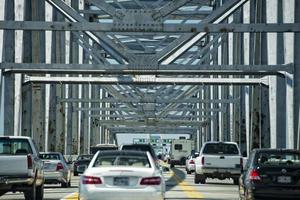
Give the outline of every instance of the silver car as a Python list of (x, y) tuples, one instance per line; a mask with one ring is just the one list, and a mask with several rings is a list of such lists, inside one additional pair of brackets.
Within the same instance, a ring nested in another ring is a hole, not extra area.
[(67, 187), (71, 187), (71, 171), (67, 164), (67, 163), (64, 157), (61, 153), (57, 152), (42, 152), (40, 153), (40, 157), (44, 162), (44, 171), (45, 183), (50, 184), (56, 184), (60, 183), (62, 187), (67, 188)]

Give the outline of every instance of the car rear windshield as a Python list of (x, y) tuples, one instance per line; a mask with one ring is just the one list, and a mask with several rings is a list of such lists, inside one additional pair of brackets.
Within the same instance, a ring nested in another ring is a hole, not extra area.
[(82, 156), (78, 156), (77, 160), (91, 160), (93, 157), (93, 155), (80, 155)]
[(292, 165), (290, 166), (297, 165), (299, 168), (300, 162), (300, 154), (295, 152), (296, 153), (290, 152), (278, 152), (268, 153), (264, 152), (257, 155), (256, 162), (260, 165)]
[(141, 156), (123, 155), (99, 155), (95, 161), (93, 165), (93, 167), (98, 167), (117, 166), (136, 167), (149, 168), (151, 167), (148, 158), (145, 156)]
[(234, 155), (239, 154), (239, 152), (237, 146), (234, 144), (217, 143), (215, 144), (206, 144), (203, 151), (204, 154), (229, 154)]
[(60, 160), (59, 154), (40, 154), (40, 158), (44, 160)]
[(32, 150), (28, 140), (24, 139), (18, 139), (4, 138), (0, 138), (0, 154), (18, 155), (21, 155), (32, 154)]

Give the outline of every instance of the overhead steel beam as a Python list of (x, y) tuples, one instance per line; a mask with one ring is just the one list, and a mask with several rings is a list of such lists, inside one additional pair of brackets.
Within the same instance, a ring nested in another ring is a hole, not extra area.
[(157, 70), (141, 70), (129, 69), (128, 65), (121, 65), (89, 64), (64, 64), (54, 63), (50, 64), (42, 63), (0, 63), (0, 69), (4, 69), (4, 72), (23, 73), (40, 73), (69, 74), (128, 74), (151, 75), (200, 75), (204, 74), (215, 75), (219, 74), (244, 75), (277, 75), (282, 72), (294, 73), (294, 65), (290, 64), (282, 65), (283, 64), (275, 65), (209, 65), (205, 64), (201, 65), (179, 65), (175, 64), (169, 65), (160, 65)]
[(149, 119), (147, 120), (98, 120), (99, 123), (104, 126), (108, 125), (123, 126), (134, 127), (149, 126), (168, 127), (176, 127), (187, 126), (196, 127), (205, 126), (209, 123), (206, 121), (201, 121), (181, 120), (161, 120), (153, 119), (155, 120)]
[[(93, 33), (89, 31), (84, 31), (93, 41), (97, 43), (113, 56), (118, 62), (123, 63), (125, 59), (127, 62), (130, 58), (130, 55), (126, 54), (126, 49), (121, 48), (118, 46), (109, 38), (103, 33), (99, 32)], [(89, 21), (87, 21), (78, 13), (73, 9), (67, 5), (61, 0), (46, 0), (47, 2), (63, 14), (66, 18), (72, 22), (77, 22), (86, 23)]]
[[(198, 33), (202, 32), (207, 33), (258, 33), (270, 33), (275, 32), (279, 33), (284, 32), (300, 32), (300, 23), (291, 23), (273, 24), (269, 23), (247, 24), (238, 24), (234, 23), (232, 24), (168, 24), (164, 24), (161, 29), (146, 30), (149, 33)], [(144, 31), (137, 29), (130, 29), (125, 31), (120, 28), (116, 27), (112, 24), (108, 23), (86, 22), (52, 22), (30, 21), (0, 21), (0, 29), (5, 30), (21, 30), (44, 31), (86, 31), (109, 32), (113, 32), (127, 34), (131, 34), (137, 32)]]
[(184, 133), (191, 134), (196, 133), (197, 129), (198, 128), (192, 127), (187, 128), (179, 127), (168, 127), (170, 128), (162, 127), (153, 127), (155, 126), (150, 127), (146, 126), (148, 127), (109, 127), (110, 132), (118, 134), (126, 134), (130, 133), (133, 134), (146, 133), (150, 133), (169, 134), (186, 134)]
[(159, 103), (157, 104), (166, 103), (217, 103), (215, 104), (224, 103), (235, 103), (239, 101), (239, 99), (200, 99), (196, 98), (176, 99), (161, 99), (145, 98), (141, 99), (131, 98), (121, 99), (123, 100), (111, 98), (97, 99), (90, 99), (64, 98), (60, 98), (59, 97), (58, 102), (75, 103), (106, 103), (129, 103), (127, 102), (136, 103)]
[[(73, 111), (106, 111), (113, 111), (111, 112), (117, 111), (132, 112), (132, 109), (126, 108), (113, 107), (109, 108), (74, 108)], [(185, 108), (175, 108), (173, 109), (168, 109), (169, 112), (175, 111), (180, 112), (180, 111), (184, 112), (188, 111), (201, 112), (225, 112), (225, 109), (218, 108), (212, 109), (203, 109)]]
[[(199, 41), (203, 39), (207, 34), (208, 33), (202, 32), (195, 35), (193, 34), (188, 34), (187, 33), (185, 37), (181, 37), (184, 39), (179, 39), (180, 43), (178, 46), (178, 41), (176, 41), (168, 46), (168, 47), (164, 49), (156, 55), (158, 60), (163, 64), (170, 64)], [(229, 0), (231, 1), (226, 1), (220, 8), (216, 9), (213, 13), (203, 20), (200, 22), (203, 24), (208, 24), (213, 23), (217, 24), (221, 22), (229, 16), (234, 12), (241, 6), (247, 2), (249, 0)]]
[(95, 6), (101, 9), (101, 11), (106, 13), (112, 16), (117, 16), (115, 17), (121, 18), (125, 15), (123, 14), (122, 16), (122, 13), (118, 12), (116, 12), (116, 8), (112, 6), (104, 1), (94, 0), (85, 0), (90, 3), (91, 3)]
[(162, 84), (171, 85), (175, 84), (178, 85), (258, 85), (268, 85), (270, 80), (266, 77), (267, 78), (213, 78), (215, 79), (209, 78), (189, 78), (167, 77), (155, 77), (151, 78), (145, 77), (125, 76), (111, 77), (61, 77), (29, 76), (24, 76), (24, 83), (32, 82), (35, 83), (50, 83), (71, 84), (69, 83), (76, 84), (123, 84), (154, 85), (152, 84), (159, 85), (164, 85)]

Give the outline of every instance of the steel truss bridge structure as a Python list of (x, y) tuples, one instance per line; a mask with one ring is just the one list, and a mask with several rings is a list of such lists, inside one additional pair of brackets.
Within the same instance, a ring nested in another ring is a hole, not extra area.
[(41, 151), (60, 151), (66, 154), (88, 153), (90, 145), (101, 143), (115, 142), (117, 134), (190, 134), (198, 149), (203, 142), (210, 140), (235, 141), (239, 143), (244, 153), (258, 147), (299, 148), (300, 142), (299, 110), (300, 96), (300, 1), (296, 0), (24, 0), (0, 0), (0, 49), (1, 87), (1, 121), (4, 135), (26, 135), (34, 138)]

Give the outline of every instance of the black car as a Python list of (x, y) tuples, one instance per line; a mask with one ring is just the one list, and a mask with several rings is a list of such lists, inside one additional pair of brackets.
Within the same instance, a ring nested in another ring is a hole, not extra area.
[(140, 151), (144, 152), (148, 151), (151, 155), (155, 162), (158, 162), (158, 158), (151, 144), (123, 144), (122, 146), (121, 144), (120, 150), (129, 150)]
[(74, 163), (73, 170), (73, 172), (74, 176), (78, 176), (79, 173), (82, 174), (88, 166), (90, 162), (93, 157), (93, 155), (79, 155)]
[(239, 191), (240, 199), (246, 200), (269, 199), (300, 199), (300, 151), (296, 150), (280, 149), (254, 149), (251, 153), (241, 176), (239, 180)]

